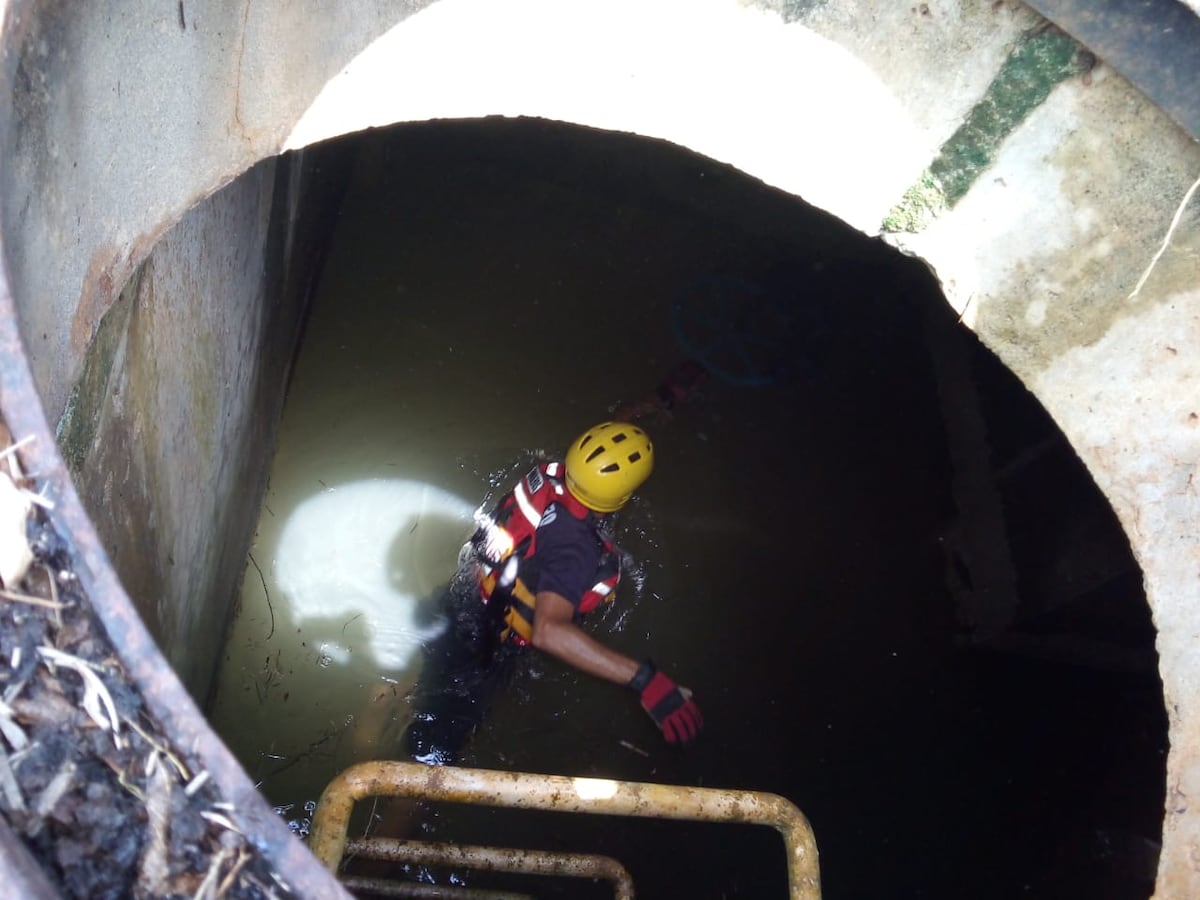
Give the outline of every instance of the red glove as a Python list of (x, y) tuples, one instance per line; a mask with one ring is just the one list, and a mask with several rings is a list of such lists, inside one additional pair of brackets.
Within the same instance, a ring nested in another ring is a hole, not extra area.
[(646, 660), (641, 665), (628, 686), (639, 693), (642, 706), (662, 731), (668, 743), (686, 744), (696, 737), (703, 725), (701, 713), (689, 690), (679, 686), (668, 677), (657, 670), (652, 661)]

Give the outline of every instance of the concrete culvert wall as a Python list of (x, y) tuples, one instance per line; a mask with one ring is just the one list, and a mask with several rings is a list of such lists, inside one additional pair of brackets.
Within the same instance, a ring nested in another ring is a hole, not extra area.
[(1154, 620), (1170, 739), (1156, 896), (1179, 897), (1200, 893), (1200, 818), (1189, 799), (1200, 787), (1194, 607), (1197, 427), (1194, 391), (1200, 227), (1192, 186), (1200, 169), (1200, 150), (1191, 136), (1097, 56), (1018, 3), (841, 4), (621, 3), (595, 11), (549, 3), (434, 2), (327, 8), (265, 3), (227, 11), (147, 4), (75, 9), (59, 3), (10, 3), (4, 10), (6, 108), (0, 182), (6, 273), (2, 413), (17, 439), (33, 436), (21, 456), (56, 505), (49, 522), (68, 539), (80, 582), (146, 704), (194, 771), (208, 771), (221, 812), (251, 838), (249, 846), (305, 896), (336, 895), (339, 890), (275, 817), (201, 717), (162, 655), (197, 697), (205, 696), (246, 544), (321, 243), (349, 163), (323, 139), (397, 122), (499, 115), (534, 116), (665, 139), (741, 169), (926, 262), (954, 311), (1042, 402), (1112, 505), (1140, 567)]

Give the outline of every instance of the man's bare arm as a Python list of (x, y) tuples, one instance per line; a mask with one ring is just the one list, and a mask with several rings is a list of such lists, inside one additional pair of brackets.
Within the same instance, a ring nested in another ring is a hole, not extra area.
[(537, 601), (532, 633), (532, 645), (582, 671), (620, 685), (628, 685), (638, 670), (638, 662), (610, 648), (593, 638), (574, 622), (574, 607), (566, 598), (556, 592), (542, 591), (535, 596)]

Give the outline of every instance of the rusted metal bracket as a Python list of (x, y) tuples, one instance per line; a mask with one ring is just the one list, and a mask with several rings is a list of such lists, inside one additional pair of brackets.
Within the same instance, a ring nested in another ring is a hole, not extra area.
[(433, 767), (411, 762), (377, 761), (353, 765), (334, 778), (323, 792), (313, 818), (308, 846), (330, 871), (337, 871), (348, 847), (347, 830), (354, 803), (372, 796), (418, 797), (427, 801), (453, 802), (512, 808), (664, 819), (766, 825), (777, 829), (785, 840), (790, 900), (818, 900), (820, 893), (818, 855), (812, 828), (800, 810), (784, 797), (768, 793), (450, 767)]

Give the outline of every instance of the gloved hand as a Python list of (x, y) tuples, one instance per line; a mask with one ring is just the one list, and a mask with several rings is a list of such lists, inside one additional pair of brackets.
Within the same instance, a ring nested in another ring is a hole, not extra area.
[(667, 741), (673, 744), (685, 744), (694, 739), (701, 729), (703, 722), (699, 707), (693, 699), (691, 691), (678, 685), (663, 673), (659, 672), (651, 661), (645, 660), (628, 686), (639, 694), (642, 706), (662, 731)]

